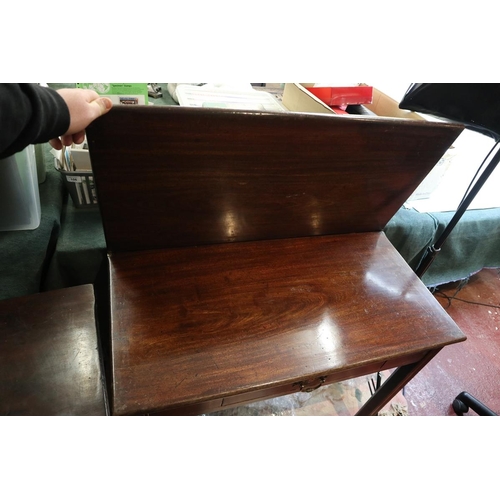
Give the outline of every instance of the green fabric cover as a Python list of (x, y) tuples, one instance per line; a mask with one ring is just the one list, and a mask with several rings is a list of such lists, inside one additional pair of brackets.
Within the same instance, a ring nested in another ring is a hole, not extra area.
[[(429, 268), (422, 277), (422, 281), (429, 287), (467, 278), (484, 268), (500, 268), (500, 208), (493, 209), (480, 209), (466, 211), (448, 237)], [(438, 227), (433, 242), (435, 242), (453, 217), (453, 212), (431, 214), (436, 219)]]
[(94, 283), (101, 265), (106, 256), (106, 245), (99, 208), (76, 208), (69, 196), (67, 203), (63, 208), (61, 230), (43, 287), (44, 290), (49, 290), (90, 283)]
[[(424, 284), (429, 287), (434, 287), (445, 283), (457, 281), (467, 278), (484, 268), (495, 268), (500, 267), (500, 208), (473, 210), (466, 211), (443, 244), (441, 249), (426, 272), (421, 278)], [(427, 248), (436, 242), (454, 215), (454, 212), (420, 213), (413, 210), (400, 209), (387, 225), (384, 230), (388, 238), (414, 271), (423, 257)]]
[(414, 271), (416, 269), (426, 249), (433, 242), (437, 227), (437, 221), (431, 214), (421, 213), (409, 209), (401, 208), (389, 222), (384, 229), (385, 234), (398, 251)]

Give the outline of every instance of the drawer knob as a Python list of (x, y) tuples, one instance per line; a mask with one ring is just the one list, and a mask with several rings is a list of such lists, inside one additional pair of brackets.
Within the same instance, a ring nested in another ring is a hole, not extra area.
[(297, 383), (293, 385), (299, 385), (299, 391), (302, 392), (311, 392), (317, 389), (323, 385), (326, 380), (327, 376), (324, 376), (319, 378), (319, 382), (316, 382), (316, 384), (312, 386), (308, 381), (297, 382)]

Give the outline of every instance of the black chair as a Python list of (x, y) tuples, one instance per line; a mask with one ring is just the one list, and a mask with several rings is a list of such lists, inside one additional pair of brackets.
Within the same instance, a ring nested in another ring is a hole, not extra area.
[[(436, 257), (446, 239), (500, 161), (500, 84), (447, 83), (443, 84), (429, 83), (415, 83), (410, 86), (400, 104), (399, 108), (425, 113), (456, 122), (462, 123), (465, 127), (493, 138), (495, 143), (483, 162), (480, 169), (481, 173), (475, 182), (470, 186), (452, 219), (439, 236), (434, 244), (427, 249), (415, 272), (421, 278)], [(464, 391), (459, 394), (453, 402), (452, 407), (457, 415), (462, 415), (472, 409), (480, 416), (496, 416), (498, 415), (470, 394)]]

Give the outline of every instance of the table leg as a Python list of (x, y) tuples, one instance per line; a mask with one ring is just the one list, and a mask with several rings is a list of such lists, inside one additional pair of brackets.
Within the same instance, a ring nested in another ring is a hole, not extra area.
[(380, 387), (357, 412), (355, 416), (371, 416), (376, 415), (425, 365), (442, 349), (440, 348), (428, 352), (420, 361), (397, 368)]

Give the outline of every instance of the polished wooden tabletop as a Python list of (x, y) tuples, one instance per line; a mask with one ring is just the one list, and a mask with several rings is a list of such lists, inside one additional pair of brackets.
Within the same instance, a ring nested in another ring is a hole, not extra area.
[(113, 375), (113, 413), (119, 414), (162, 413), (187, 404), (205, 403), (208, 410), (247, 399), (245, 393), (268, 395), (287, 385), (289, 392), (300, 389), (300, 385), (335, 381), (419, 360), (426, 352), (466, 338), (388, 241), (383, 233), (356, 234), (202, 246), (190, 248), (116, 254), (111, 256), (112, 357)]
[(95, 301), (92, 285), (79, 286), (0, 301), (0, 415), (28, 415), (37, 416), (70, 415), (106, 415), (107, 409), (94, 312)]

